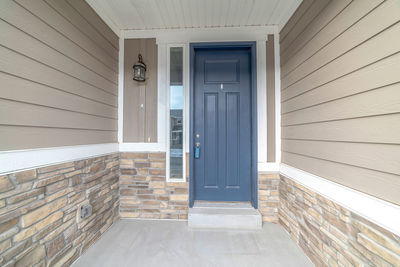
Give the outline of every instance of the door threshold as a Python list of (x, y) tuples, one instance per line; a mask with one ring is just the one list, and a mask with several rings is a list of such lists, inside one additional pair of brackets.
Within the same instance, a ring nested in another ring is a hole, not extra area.
[(241, 202), (229, 201), (195, 201), (194, 204), (193, 208), (228, 208), (233, 209), (231, 208), (238, 209), (249, 209), (249, 208), (253, 209), (253, 207), (250, 202), (250, 201)]

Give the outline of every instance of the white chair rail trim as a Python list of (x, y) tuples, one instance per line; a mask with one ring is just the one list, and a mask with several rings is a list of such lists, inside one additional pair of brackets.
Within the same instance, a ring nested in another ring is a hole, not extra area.
[(108, 143), (104, 144), (82, 145), (48, 148), (8, 151), (0, 152), (0, 174), (2, 174), (50, 165), (78, 160), (86, 158), (98, 156), (115, 153), (119, 152), (118, 143)]

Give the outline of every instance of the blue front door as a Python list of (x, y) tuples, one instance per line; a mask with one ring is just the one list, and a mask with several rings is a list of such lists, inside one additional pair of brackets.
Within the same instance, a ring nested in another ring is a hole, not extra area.
[(193, 135), (195, 147), (194, 160), (194, 191), (196, 200), (221, 201), (250, 201), (251, 195), (251, 76), (251, 67), (250, 48), (206, 48), (197, 50), (194, 57), (194, 68), (193, 72), (194, 78), (194, 131)]

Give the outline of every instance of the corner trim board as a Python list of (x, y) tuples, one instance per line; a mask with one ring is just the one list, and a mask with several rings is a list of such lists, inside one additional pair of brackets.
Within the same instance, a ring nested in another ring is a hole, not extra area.
[(110, 17), (106, 15), (106, 13), (103, 9), (97, 2), (96, 0), (86, 0), (86, 1), (89, 5), (100, 17), (110, 28), (119, 38), (120, 36), (121, 31), (119, 27)]
[(109, 143), (105, 144), (82, 145), (74, 146), (69, 146), (49, 148), (22, 150), (0, 152), (0, 174), (8, 173), (18, 171), (50, 165), (77, 160), (85, 158), (104, 155), (119, 152), (118, 143)]
[(323, 178), (282, 163), (280, 166), (280, 174), (296, 182), (336, 203), (351, 211), (400, 236), (400, 207), (393, 204), (358, 191), (330, 181)]

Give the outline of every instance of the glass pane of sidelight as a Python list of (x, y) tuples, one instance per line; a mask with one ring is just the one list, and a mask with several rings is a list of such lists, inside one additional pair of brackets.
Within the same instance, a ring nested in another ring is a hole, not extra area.
[(184, 101), (183, 94), (183, 47), (172, 47), (170, 50), (170, 86), (169, 105), (170, 109), (169, 112), (170, 116), (169, 121), (170, 121), (169, 134), (170, 154), (169, 158), (170, 176), (171, 179), (183, 179), (183, 159), (184, 161), (183, 152), (183, 105)]

